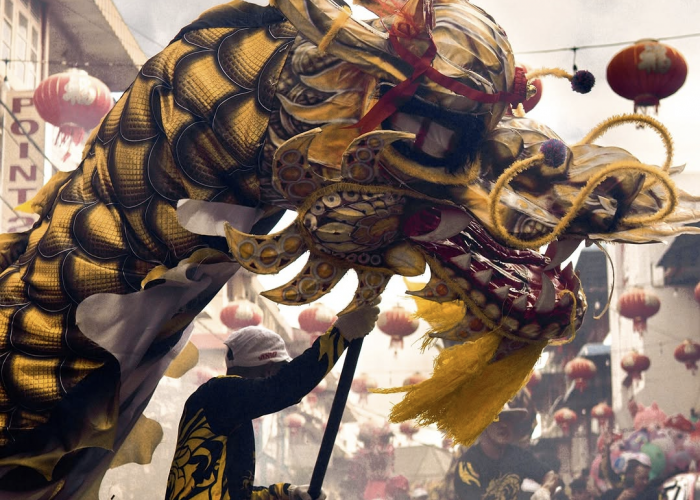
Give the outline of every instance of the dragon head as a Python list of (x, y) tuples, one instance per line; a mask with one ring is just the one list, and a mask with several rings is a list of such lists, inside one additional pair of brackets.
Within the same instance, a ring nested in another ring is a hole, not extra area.
[[(300, 273), (289, 283), (264, 294), (274, 301), (291, 305), (313, 302), (331, 290), (350, 268), (358, 273), (359, 285), (347, 311), (373, 299), (383, 291), (391, 275), (420, 276), (429, 266), (431, 278), (423, 290), (410, 293), (434, 303), (456, 305), (449, 317), (435, 322), (431, 336), (466, 345), (487, 341), (489, 348), (478, 351), (478, 363), (494, 365), (520, 351), (528, 351), (531, 362), (522, 364), (505, 394), (514, 395), (545, 345), (571, 339), (582, 320), (587, 302), (571, 265), (560, 266), (584, 239), (644, 242), (678, 230), (671, 226), (697, 217), (698, 212), (679, 210), (679, 194), (669, 179), (671, 143), (667, 132), (656, 120), (641, 116), (619, 117), (600, 125), (577, 145), (567, 146), (546, 126), (506, 112), (527, 96), (527, 77), (515, 68), (512, 52), (503, 30), (481, 9), (462, 1), (367, 4), (380, 18), (369, 24), (353, 18), (347, 10), (328, 0), (279, 0), (276, 5), (301, 33), (283, 72), (277, 98), (281, 101), (266, 146), (270, 199), (297, 212), (296, 222), (278, 234), (248, 235), (227, 227), (228, 244), (239, 263), (254, 273), (276, 273), (308, 251), (311, 256)], [(670, 160), (661, 168), (645, 165), (621, 149), (597, 146), (591, 143), (608, 128), (629, 121), (656, 128), (667, 145)], [(507, 399), (495, 397), (484, 422), (488, 423)], [(462, 436), (438, 419), (445, 429), (464, 443), (474, 435)], [(393, 416), (434, 421), (420, 412)]]

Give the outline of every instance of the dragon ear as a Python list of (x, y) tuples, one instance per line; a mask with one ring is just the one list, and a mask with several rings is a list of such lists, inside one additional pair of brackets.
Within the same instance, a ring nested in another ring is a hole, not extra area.
[(413, 34), (421, 34), (432, 31), (435, 25), (433, 0), (409, 0), (405, 3), (395, 0), (355, 0), (353, 3), (362, 7), (368, 10), (383, 20), (387, 26), (397, 26), (397, 23), (402, 23), (411, 27)]
[(409, 22), (419, 34), (424, 33), (426, 34), (432, 32), (435, 26), (435, 21), (433, 0), (408, 0), (401, 11), (407, 22)]

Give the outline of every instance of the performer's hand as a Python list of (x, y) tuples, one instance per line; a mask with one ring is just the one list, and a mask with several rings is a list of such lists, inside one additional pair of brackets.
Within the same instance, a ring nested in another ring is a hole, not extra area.
[(339, 317), (335, 322), (335, 326), (346, 340), (351, 341), (355, 339), (363, 337), (373, 330), (378, 317), (379, 311), (378, 305), (382, 299), (378, 296), (374, 301), (348, 313)]
[(542, 485), (542, 487), (548, 490), (550, 494), (554, 494), (557, 488), (557, 487), (561, 486), (561, 480), (559, 475), (555, 472), (550, 470), (545, 476)]
[(326, 500), (327, 496), (326, 494), (322, 489), (317, 499), (312, 498), (308, 493), (309, 485), (295, 486), (297, 485), (291, 485), (288, 491), (290, 500)]

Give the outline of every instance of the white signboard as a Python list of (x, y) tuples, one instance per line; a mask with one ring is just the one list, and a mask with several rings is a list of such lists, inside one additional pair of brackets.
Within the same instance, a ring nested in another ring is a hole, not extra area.
[(44, 184), (44, 156), (30, 141), (30, 137), (36, 145), (43, 147), (45, 143), (45, 123), (34, 107), (32, 91), (8, 91), (5, 101), (15, 117), (3, 109), (4, 117), (0, 194), (1, 213), (0, 232), (20, 232), (31, 228), (36, 217), (26, 213), (13, 211), (13, 208), (31, 199)]

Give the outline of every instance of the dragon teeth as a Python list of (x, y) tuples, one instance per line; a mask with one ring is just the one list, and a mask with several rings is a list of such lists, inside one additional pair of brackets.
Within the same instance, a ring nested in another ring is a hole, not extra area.
[[(557, 242), (554, 246), (554, 253), (549, 264), (543, 269), (546, 271), (554, 269), (571, 256), (579, 246), (582, 240), (574, 239), (565, 239)], [(551, 247), (551, 244), (548, 248), (548, 251)]]
[(475, 273), (474, 278), (480, 283), (485, 286), (491, 281), (493, 274), (493, 270), (489, 269), (487, 269)]
[(498, 288), (494, 290), (494, 294), (500, 299), (504, 301), (508, 298), (510, 287), (506, 285)]
[(554, 285), (548, 277), (542, 274), (542, 285), (541, 292), (535, 304), (535, 310), (539, 313), (546, 313), (550, 312), (554, 309), (556, 301), (556, 293)]
[(514, 300), (512, 304), (515, 309), (520, 311), (524, 311), (527, 307), (528, 303), (528, 298), (527, 294), (524, 294)]
[(568, 280), (574, 279), (575, 275), (573, 268), (573, 263), (570, 262), (561, 272), (562, 276), (563, 276)]
[(450, 261), (455, 264), (459, 267), (464, 270), (469, 270), (471, 263), (472, 258), (471, 254), (465, 254), (454, 257)]

